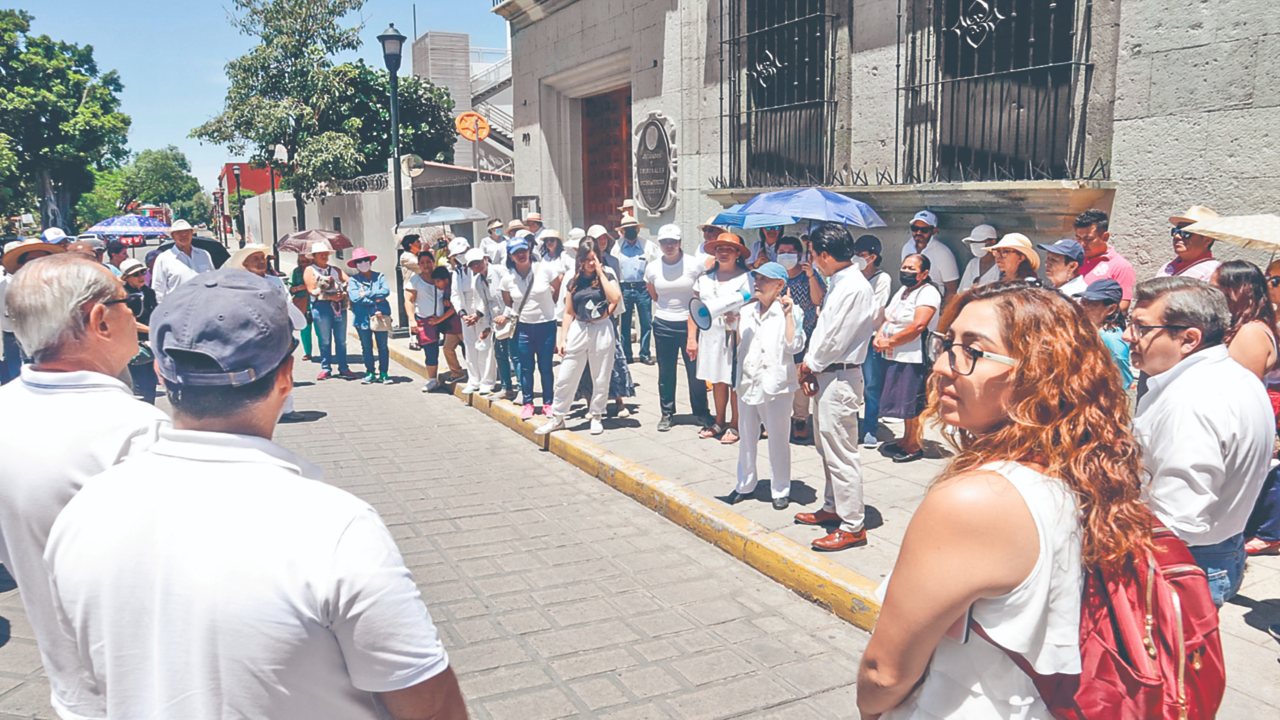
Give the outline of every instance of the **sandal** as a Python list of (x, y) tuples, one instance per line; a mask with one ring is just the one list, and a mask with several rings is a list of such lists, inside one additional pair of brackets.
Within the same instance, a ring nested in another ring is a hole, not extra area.
[(1255, 537), (1249, 539), (1244, 546), (1247, 556), (1274, 555), (1280, 554), (1280, 541), (1269, 541)]
[(725, 431), (723, 427), (716, 423), (711, 424), (713, 425), (705, 426), (699, 431), (698, 436), (701, 439), (707, 439), (720, 438)]
[(723, 434), (720, 439), (721, 444), (729, 445), (737, 443), (739, 440), (739, 435), (736, 428), (728, 427), (730, 428), (725, 429)]

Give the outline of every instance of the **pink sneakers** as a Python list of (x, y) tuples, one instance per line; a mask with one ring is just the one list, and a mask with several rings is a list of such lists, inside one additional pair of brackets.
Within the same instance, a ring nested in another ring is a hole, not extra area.
[(527, 420), (532, 418), (535, 413), (535, 405), (528, 403), (523, 405), (520, 415), (521, 420)]

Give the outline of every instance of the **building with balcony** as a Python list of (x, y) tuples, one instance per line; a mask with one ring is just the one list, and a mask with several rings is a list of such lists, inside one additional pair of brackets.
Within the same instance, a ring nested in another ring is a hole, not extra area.
[(1111, 210), (1114, 242), (1145, 274), (1170, 259), (1166, 221), (1171, 212), (1201, 203), (1228, 214), (1273, 211), (1280, 188), (1280, 112), (1280, 22), (1251, 0), (1196, 3), (1156, 0), (501, 0), (493, 8), (511, 25), (513, 134), (516, 202), (538, 207), (553, 227), (616, 223), (620, 200), (635, 196), (647, 226), (676, 221), (695, 237), (694, 227), (717, 209), (769, 189), (821, 185), (871, 203), (890, 225), (878, 232), (893, 258), (912, 213), (927, 207), (941, 216), (942, 237), (967, 259), (957, 239), (981, 221), (1043, 241), (1070, 234), (1071, 217), (1088, 206)]

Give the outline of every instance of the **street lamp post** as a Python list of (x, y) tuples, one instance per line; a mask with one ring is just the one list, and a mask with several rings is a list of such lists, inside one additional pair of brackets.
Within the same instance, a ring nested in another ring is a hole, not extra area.
[(276, 270), (280, 272), (280, 262), (278, 245), (280, 240), (278, 232), (276, 202), (276, 177), (274, 169), (276, 163), (287, 162), (288, 152), (283, 145), (278, 144), (274, 147), (272, 158), (269, 164), (271, 171), (270, 175), (272, 212), (272, 246)]
[(245, 236), (247, 229), (245, 222), (243, 203), (241, 195), (241, 169), (239, 164), (233, 164), (233, 172), (236, 184), (236, 199), (239, 206), (240, 232), (239, 247), (244, 248), (246, 241)]
[[(399, 161), (400, 151), (399, 140), (398, 71), (401, 65), (403, 44), (406, 39), (392, 24), (377, 37), (381, 44), (385, 63), (390, 75), (390, 108), (392, 151), (392, 170), (395, 216), (397, 229), (403, 218), (402, 183)], [(399, 324), (402, 329), (407, 330), (408, 326), (407, 310), (404, 304), (404, 277), (398, 266), (395, 273), (396, 281)]]

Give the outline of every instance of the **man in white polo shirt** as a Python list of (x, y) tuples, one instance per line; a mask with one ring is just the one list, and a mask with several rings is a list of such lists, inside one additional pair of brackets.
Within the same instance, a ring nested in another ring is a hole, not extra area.
[(908, 256), (914, 254), (922, 254), (930, 259), (930, 278), (939, 282), (943, 290), (942, 296), (943, 308), (958, 291), (960, 275), (955, 257), (951, 250), (936, 237), (938, 222), (937, 216), (931, 211), (923, 210), (915, 214), (910, 224), (911, 239), (902, 247), (901, 261), (905, 261)]
[(77, 254), (61, 254), (32, 261), (13, 277), (6, 301), (13, 329), (34, 362), (21, 370), (20, 378), (0, 389), (0, 408), (11, 421), (0, 435), (0, 560), (15, 578), (54, 694), (73, 714), (94, 716), (100, 703), (96, 687), (81, 674), (74, 643), (61, 633), (52, 602), (46, 570), (42, 560), (50, 529), (61, 510), (92, 478), (156, 439), (159, 427), (168, 423), (167, 417), (151, 405), (135, 399), (131, 389), (118, 379), (138, 350), (136, 321), (123, 299), (128, 295), (121, 283), (105, 266)]
[(163, 303), (167, 295), (198, 274), (213, 270), (214, 266), (210, 255), (207, 251), (193, 246), (194, 231), (186, 220), (179, 219), (173, 223), (170, 229), (170, 235), (174, 242), (173, 246), (158, 255), (152, 269), (151, 286), (157, 297), (157, 302)]
[(383, 717), (452, 720), (466, 717), (464, 703), (432, 620), (387, 528), (369, 504), (320, 480), (318, 469), (270, 441), (282, 406), (291, 389), (294, 341), (283, 298), (266, 279), (238, 269), (221, 269), (182, 286), (154, 312), (150, 326), (157, 367), (166, 385), (175, 420), (154, 446), (94, 479), (63, 511), (53, 526), (45, 553), (55, 608), (90, 687), (102, 688), (105, 702), (95, 712), (63, 715), (120, 718), (310, 718), (370, 720)]

